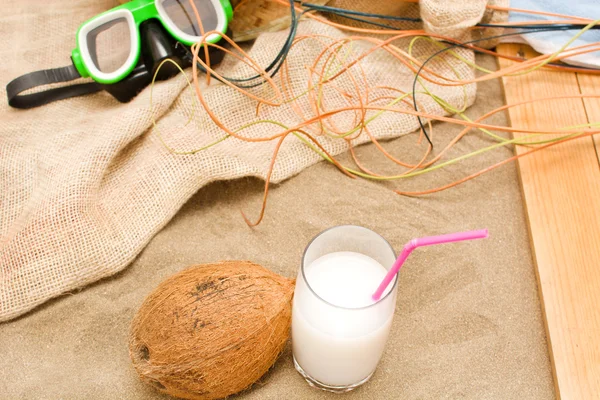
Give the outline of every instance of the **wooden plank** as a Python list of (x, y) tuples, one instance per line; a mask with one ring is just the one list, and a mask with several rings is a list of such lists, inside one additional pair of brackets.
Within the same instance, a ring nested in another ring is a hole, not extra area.
[[(558, 397), (564, 399), (598, 399), (600, 395), (600, 168), (594, 142), (588, 137), (561, 144), (526, 157), (519, 161), (519, 170), (537, 271), (539, 289), (546, 325), (549, 346)], [(558, 128), (588, 122), (583, 100), (574, 99), (535, 103), (508, 110), (512, 127), (535, 128)], [(581, 93), (577, 78), (574, 73), (539, 70), (529, 74), (503, 78), (507, 103), (513, 103), (534, 98), (556, 96)], [(503, 54), (532, 56), (532, 49), (522, 45), (500, 45), (498, 51)], [(585, 77), (586, 85), (597, 92), (600, 82), (600, 77)], [(596, 121), (600, 121), (600, 105), (590, 102), (592, 112)], [(501, 67), (512, 65), (512, 61), (500, 60)], [(516, 151), (521, 154), (527, 149), (520, 147)], [(519, 138), (525, 135), (515, 134)]]
[[(582, 74), (577, 74), (577, 78), (579, 83), (581, 94), (600, 94), (600, 75)], [(584, 100), (584, 104), (588, 118), (588, 122), (593, 123), (600, 123), (600, 98), (588, 98)], [(595, 143), (596, 151), (599, 156), (599, 163), (600, 161), (600, 135), (595, 135), (593, 139)]]

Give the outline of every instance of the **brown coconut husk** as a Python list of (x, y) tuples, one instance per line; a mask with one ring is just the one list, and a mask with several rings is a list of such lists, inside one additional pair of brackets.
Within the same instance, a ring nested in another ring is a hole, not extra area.
[[(271, 0), (232, 0), (231, 3), (234, 10), (234, 15), (230, 25), (233, 35), (233, 40), (237, 42), (241, 42), (255, 39), (260, 34), (264, 32), (275, 32), (289, 27), (291, 23), (290, 12), (290, 7)], [(310, 3), (320, 5), (327, 4), (329, 0), (311, 0)]]
[(261, 377), (275, 362), (288, 340), (291, 322), (291, 303), (294, 287), (294, 281), (278, 275), (257, 264), (245, 261), (228, 261), (219, 263), (193, 266), (169, 278), (160, 284), (146, 299), (132, 322), (129, 345), (130, 354), (133, 364), (141, 379), (162, 392), (186, 399), (213, 399), (222, 398), (246, 389)]
[[(394, 0), (389, 0), (385, 1), (379, 0), (332, 0), (328, 2), (329, 6), (361, 12), (375, 14), (415, 18), (419, 18), (419, 8), (418, 4), (410, 1)], [(361, 28), (370, 29), (374, 29), (373, 25), (368, 24), (345, 18), (336, 14), (328, 13), (324, 15), (331, 21), (344, 25)], [(374, 18), (360, 17), (364, 19), (386, 24), (392, 26), (397, 29), (417, 29), (421, 26), (415, 23), (396, 21), (384, 21)]]

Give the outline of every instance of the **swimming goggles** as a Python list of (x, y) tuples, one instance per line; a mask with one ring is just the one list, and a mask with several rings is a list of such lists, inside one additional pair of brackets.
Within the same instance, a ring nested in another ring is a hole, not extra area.
[[(58, 100), (105, 90), (122, 102), (128, 101), (150, 82), (159, 63), (169, 57), (183, 67), (191, 65), (189, 49), (184, 48), (202, 40), (204, 32), (212, 32), (204, 40), (209, 43), (217, 43), (226, 32), (233, 13), (229, 0), (133, 0), (103, 13), (85, 22), (79, 29), (76, 36), (76, 46), (71, 55), (72, 65), (65, 67), (32, 72), (15, 79), (6, 86), (9, 105), (16, 108), (32, 108)], [(41, 92), (22, 95), (21, 93), (38, 86), (71, 81), (80, 78), (90, 78), (95, 81), (54, 88)], [(157, 79), (165, 79), (177, 72), (176, 68), (167, 68)], [(211, 63), (219, 62), (211, 57)], [(199, 25), (196, 10), (200, 19)]]

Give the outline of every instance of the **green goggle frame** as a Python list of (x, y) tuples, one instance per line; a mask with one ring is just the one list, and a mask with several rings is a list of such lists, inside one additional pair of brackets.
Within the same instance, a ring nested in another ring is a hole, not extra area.
[[(209, 43), (217, 43), (221, 38), (221, 34), (225, 34), (234, 13), (229, 0), (133, 0), (103, 13), (83, 23), (77, 33), (77, 46), (72, 52), (72, 61), (81, 77), (90, 77), (97, 82), (104, 84), (112, 84), (124, 79), (135, 67), (140, 57), (140, 38), (139, 27), (141, 23), (150, 19), (157, 19), (171, 36), (185, 45), (191, 45), (202, 40), (202, 32), (217, 31), (204, 40)], [(199, 15), (202, 27), (198, 26), (195, 10)]]
[[(229, 0), (132, 0), (97, 16), (83, 23), (77, 32), (76, 46), (71, 55), (71, 65), (31, 72), (14, 79), (6, 85), (7, 100), (11, 107), (23, 109), (32, 108), (60, 100), (105, 90), (122, 103), (129, 101), (155, 78), (160, 80), (167, 79), (179, 71), (175, 68), (162, 68), (159, 75), (158, 66), (166, 59), (170, 59), (183, 69), (193, 63), (188, 46), (198, 43), (217, 43), (225, 33), (234, 14)], [(42, 91), (27, 92), (34, 88), (72, 81), (84, 77), (93, 81), (49, 88)], [(215, 48), (209, 48), (211, 62), (218, 63), (225, 53)]]

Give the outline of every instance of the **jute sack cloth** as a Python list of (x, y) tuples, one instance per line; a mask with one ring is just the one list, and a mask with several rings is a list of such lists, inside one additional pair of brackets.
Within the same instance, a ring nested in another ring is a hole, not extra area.
[[(124, 269), (152, 238), (199, 188), (212, 181), (251, 176), (264, 178), (273, 154), (274, 142), (251, 143), (229, 138), (206, 150), (190, 155), (172, 154), (158, 138), (179, 151), (192, 150), (222, 138), (224, 134), (197, 104), (183, 77), (155, 84), (151, 97), (149, 87), (128, 104), (121, 104), (105, 93), (58, 102), (31, 110), (12, 110), (2, 101), (0, 108), (0, 322), (17, 317), (53, 297), (75, 290)], [(1, 97), (5, 98), (4, 86), (13, 78), (29, 71), (68, 65), (76, 30), (83, 21), (116, 5), (116, 0), (46, 1), (42, 8), (37, 0), (5, 3), (0, 19)], [(202, 80), (202, 91), (212, 109), (226, 125), (234, 129), (260, 119), (276, 120), (292, 127), (302, 121), (297, 110), (311, 111), (303, 96), (295, 110), (290, 104), (279, 107), (262, 107), (257, 118), (255, 102), (213, 79), (209, 86)], [(386, 53), (378, 51), (361, 63), (367, 77), (360, 87), (388, 86), (411, 92), (414, 75)], [(295, 136), (289, 136), (282, 145), (271, 181), (280, 182), (321, 159)], [(307, 66), (312, 64), (323, 46), (306, 39), (289, 54), (289, 76), (293, 93), (301, 94), (309, 87)], [(397, 137), (419, 128), (415, 117), (400, 113), (387, 113), (369, 126), (378, 139)], [(248, 51), (261, 66), (267, 66), (284, 43), (287, 31), (261, 34)], [(475, 85), (449, 88), (429, 84), (428, 88), (457, 108), (472, 104), (475, 96)], [(472, 68), (447, 56), (444, 62), (433, 62), (429, 67), (446, 76), (474, 77)], [(298, 35), (317, 34), (343, 38), (344, 32), (318, 22), (300, 22)], [(252, 71), (229, 56), (219, 68), (230, 76), (245, 76)], [(262, 137), (279, 132), (282, 128), (260, 123), (242, 131), (246, 137)], [(348, 150), (347, 144), (342, 140), (320, 136), (318, 141), (334, 155)], [(426, 96), (417, 96), (421, 110), (442, 115), (446, 112)], [(326, 92), (328, 110), (346, 106), (347, 100)], [(420, 41), (414, 54), (424, 59), (437, 48)], [(339, 129), (347, 128), (355, 114), (347, 113), (332, 120)], [(354, 55), (370, 47), (369, 43), (356, 43), (351, 50)], [(338, 84), (342, 89), (354, 90), (348, 78), (342, 78)], [(268, 98), (272, 93), (262, 86), (253, 92)], [(466, 50), (458, 50), (465, 59), (473, 61), (473, 54)], [(337, 5), (352, 8), (357, 2), (336, 1)], [(354, 141), (359, 144), (367, 140), (365, 134)], [(398, 95), (380, 89), (379, 94)], [(313, 125), (308, 131), (319, 132)]]

